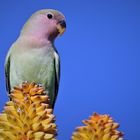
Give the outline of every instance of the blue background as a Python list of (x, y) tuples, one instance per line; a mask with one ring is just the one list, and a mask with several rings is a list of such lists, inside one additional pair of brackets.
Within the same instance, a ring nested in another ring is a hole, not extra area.
[(61, 81), (59, 93), (54, 113), (57, 117), (58, 131), (59, 135), (58, 140), (68, 140), (70, 137), (76, 126), (82, 125), (81, 120), (85, 119), (94, 112), (97, 112), (102, 114), (106, 113), (111, 115), (115, 120), (121, 124), (120, 130), (124, 132), (127, 140), (139, 140), (140, 124), (140, 49), (140, 1), (132, 0), (68, 0), (70, 1), (62, 0), (26, 0), (22, 1), (16, 0), (1, 0), (0, 3), (0, 80), (1, 78), (0, 87), (0, 111), (2, 111), (4, 104), (8, 100), (5, 89), (4, 72), (4, 62), (6, 54), (12, 42), (16, 40), (23, 25), (32, 13), (43, 8), (52, 8), (57, 9), (64, 13), (67, 19), (67, 30), (63, 37), (56, 39), (56, 45), (61, 57)]

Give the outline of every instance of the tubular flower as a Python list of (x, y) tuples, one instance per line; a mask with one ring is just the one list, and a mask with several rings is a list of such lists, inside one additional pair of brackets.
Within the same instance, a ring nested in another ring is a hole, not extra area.
[(15, 87), (11, 93), (10, 95), (11, 101), (7, 102), (4, 108), (4, 112), (0, 114), (0, 140), (57, 140), (55, 139), (56, 133), (56, 125), (54, 122), (56, 117), (52, 114), (52, 110), (49, 106), (49, 99), (47, 95), (45, 93), (44, 89), (33, 82), (32, 83), (24, 82), (21, 87)]
[(116, 130), (119, 126), (119, 124), (114, 122), (110, 116), (108, 115), (100, 115), (96, 113), (95, 113), (88, 119), (90, 120), (84, 120), (83, 123), (87, 126), (82, 126), (77, 128), (76, 130), (77, 131), (73, 133), (72, 140), (123, 140), (122, 135), (123, 137), (123, 134), (117, 130)]

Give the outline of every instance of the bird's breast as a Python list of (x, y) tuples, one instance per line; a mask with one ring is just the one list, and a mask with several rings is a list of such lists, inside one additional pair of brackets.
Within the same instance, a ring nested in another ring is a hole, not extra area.
[(15, 81), (19, 81), (19, 83), (18, 84), (24, 81), (28, 81), (30, 82), (34, 81), (38, 83), (46, 84), (46, 80), (48, 83), (48, 84), (52, 82), (54, 77), (54, 66), (53, 51), (50, 49), (33, 49), (26, 51), (16, 54), (13, 58), (13, 60), (11, 66), (12, 71), (11, 75), (14, 80), (15, 78)]

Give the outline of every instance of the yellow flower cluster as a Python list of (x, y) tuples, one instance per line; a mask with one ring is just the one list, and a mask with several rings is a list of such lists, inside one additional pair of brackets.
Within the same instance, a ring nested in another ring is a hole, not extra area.
[(123, 140), (122, 135), (123, 137), (123, 134), (117, 130), (116, 130), (119, 126), (119, 124), (114, 122), (110, 116), (108, 115), (100, 115), (96, 113), (95, 113), (88, 119), (90, 120), (85, 120), (82, 122), (86, 125), (84, 126), (79, 127), (75, 130), (77, 131), (73, 133), (72, 140)]
[(52, 109), (49, 106), (49, 99), (45, 92), (43, 88), (37, 85), (33, 82), (33, 83), (24, 82), (21, 87), (15, 87), (13, 91), (12, 91), (10, 95), (11, 101), (7, 102), (4, 108), (4, 112), (0, 114), (0, 140), (55, 140), (56, 134), (57, 129), (56, 131), (55, 117), (52, 113)]

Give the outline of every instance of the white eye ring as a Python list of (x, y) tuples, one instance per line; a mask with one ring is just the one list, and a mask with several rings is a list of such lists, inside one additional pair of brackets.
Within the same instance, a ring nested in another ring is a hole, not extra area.
[(49, 19), (51, 19), (55, 16), (51, 13), (47, 13), (48, 20)]

